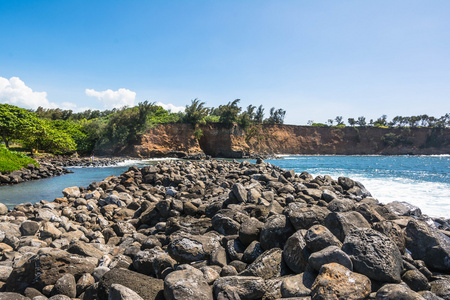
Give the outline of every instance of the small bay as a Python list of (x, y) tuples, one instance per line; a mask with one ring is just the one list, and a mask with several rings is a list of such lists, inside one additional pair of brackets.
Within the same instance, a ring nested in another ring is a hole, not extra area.
[[(431, 216), (450, 218), (450, 156), (446, 155), (436, 156), (316, 156), (286, 155), (281, 159), (265, 160), (268, 162), (286, 169), (292, 169), (297, 173), (308, 172), (314, 176), (323, 175), (329, 175), (335, 179), (341, 176), (349, 177), (360, 182), (382, 203), (388, 203), (394, 201), (406, 201), (421, 208), (422, 212)], [(0, 187), (0, 201), (11, 208), (20, 203), (29, 202), (33, 203), (43, 200), (51, 201), (57, 197), (61, 197), (63, 189), (70, 186), (80, 186), (87, 187), (92, 181), (100, 181), (109, 176), (113, 175), (118, 176), (132, 166), (142, 166), (155, 163), (156, 160), (133, 161), (124, 162), (114, 167), (90, 168), (70, 168), (75, 173), (57, 177), (27, 182), (17, 185), (4, 186)]]

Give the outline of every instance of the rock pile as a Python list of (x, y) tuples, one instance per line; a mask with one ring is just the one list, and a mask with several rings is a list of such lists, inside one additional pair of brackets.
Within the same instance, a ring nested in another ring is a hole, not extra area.
[(63, 190), (64, 196), (53, 201), (19, 205), (9, 212), (0, 209), (0, 249), (2, 256), (0, 264), (0, 299), (199, 299), (343, 299), (450, 299), (450, 263), (449, 220), (428, 218), (412, 207), (402, 203), (381, 206), (359, 182), (343, 177), (335, 180), (328, 176), (312, 177), (309, 173), (296, 174), (265, 163), (261, 159), (256, 164), (212, 160), (202, 161), (169, 161), (139, 169), (133, 167), (119, 177), (109, 177), (86, 188), (73, 187)]
[(118, 165), (116, 164), (125, 160), (124, 158), (112, 157), (95, 157), (93, 160), (89, 157), (81, 157), (73, 156), (69, 157), (65, 156), (57, 156), (50, 158), (46, 158), (46, 161), (56, 166), (63, 167), (102, 167)]
[(48, 163), (40, 163), (40, 167), (36, 167), (32, 164), (27, 165), (27, 167), (20, 170), (17, 170), (10, 173), (4, 174), (0, 174), (0, 185), (5, 184), (17, 184), (26, 181), (58, 176), (69, 173), (74, 173), (71, 171), (66, 169), (59, 166)]

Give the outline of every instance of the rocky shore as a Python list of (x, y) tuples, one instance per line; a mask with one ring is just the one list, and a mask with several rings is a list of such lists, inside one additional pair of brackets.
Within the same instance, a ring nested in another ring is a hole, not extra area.
[(450, 299), (450, 221), (444, 218), (433, 219), (421, 214), (420, 210), (405, 203), (379, 204), (360, 183), (344, 177), (333, 179), (328, 176), (313, 177), (307, 173), (297, 174), (266, 163), (260, 159), (257, 163), (208, 160), (202, 161), (167, 161), (140, 169), (133, 167), (118, 177), (112, 176), (86, 187), (68, 187), (63, 192), (63, 196), (52, 201), (18, 205), (11, 211), (0, 204), (0, 249), (2, 256), (0, 263), (0, 299), (138, 299), (215, 299), (219, 300), (272, 299)]
[(12, 184), (16, 184), (32, 180), (42, 179), (50, 177), (59, 176), (70, 173), (74, 173), (70, 170), (66, 169), (66, 167), (103, 167), (116, 165), (116, 164), (125, 160), (124, 158), (110, 157), (105, 157), (95, 158), (92, 160), (88, 157), (78, 157), (56, 156), (54, 157), (44, 157), (37, 160), (40, 166), (36, 167), (32, 164), (30, 164), (25, 168), (8, 173), (0, 174), (0, 185)]

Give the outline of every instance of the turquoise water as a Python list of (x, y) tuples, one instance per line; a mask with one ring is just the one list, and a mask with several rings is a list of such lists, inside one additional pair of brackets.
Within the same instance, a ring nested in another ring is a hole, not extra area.
[[(431, 216), (450, 218), (450, 156), (283, 156), (284, 159), (266, 160), (285, 169), (292, 169), (299, 173), (306, 171), (314, 176), (327, 174), (333, 177), (346, 176), (363, 183), (373, 196), (383, 203), (395, 201), (405, 201), (420, 207), (423, 212)], [(71, 168), (75, 173), (53, 178), (29, 182), (14, 186), (6, 186), (0, 187), (0, 201), (10, 207), (20, 203), (29, 202), (35, 203), (43, 199), (49, 201), (62, 196), (61, 192), (65, 187), (74, 186), (87, 186), (94, 181), (99, 181), (111, 175), (119, 175), (133, 165), (142, 166), (147, 164), (154, 163), (154, 161), (128, 161), (117, 167), (91, 168)]]

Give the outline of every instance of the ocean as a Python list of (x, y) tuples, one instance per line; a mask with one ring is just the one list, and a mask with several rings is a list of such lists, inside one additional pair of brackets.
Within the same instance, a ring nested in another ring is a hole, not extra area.
[[(265, 161), (289, 170), (293, 169), (297, 174), (306, 171), (314, 176), (321, 175), (329, 175), (336, 179), (341, 176), (349, 177), (360, 182), (372, 193), (373, 197), (384, 203), (395, 201), (406, 201), (421, 208), (422, 212), (430, 216), (450, 218), (450, 155), (428, 156), (312, 156), (286, 155), (279, 159), (267, 160)], [(63, 188), (74, 186), (82, 186), (87, 187), (92, 181), (99, 181), (111, 175), (119, 175), (125, 171), (131, 166), (142, 166), (157, 162), (157, 160), (137, 161), (131, 160), (114, 167), (90, 168), (70, 168), (75, 173), (52, 178), (27, 182), (18, 185), (4, 186), (0, 187), (0, 201), (11, 208), (20, 203), (29, 202), (33, 203), (43, 200), (51, 201), (57, 197), (61, 197)]]

